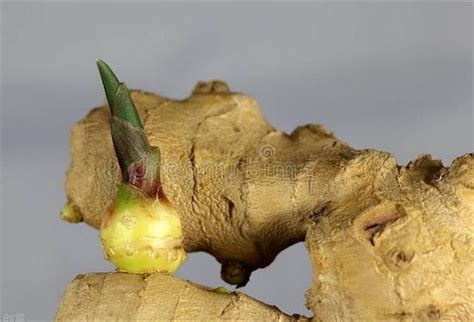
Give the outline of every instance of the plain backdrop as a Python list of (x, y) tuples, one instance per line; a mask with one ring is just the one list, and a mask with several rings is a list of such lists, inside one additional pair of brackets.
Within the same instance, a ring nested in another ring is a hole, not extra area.
[[(58, 214), (65, 200), (63, 185), (68, 164), (68, 139), (71, 125), (105, 100), (95, 63), (96, 57), (106, 60), (129, 86), (177, 98), (187, 97), (197, 80), (224, 79), (233, 90), (249, 93), (257, 99), (268, 120), (279, 130), (290, 132), (297, 126), (308, 123), (319, 123), (356, 148), (373, 148), (392, 152), (401, 165), (425, 151), (449, 165), (456, 156), (473, 151), (472, 59), (472, 3), (260, 3), (195, 4), (185, 3), (138, 4), (84, 3), (62, 4), (2, 3), (2, 203), (2, 280), (2, 314), (20, 313), (27, 320), (52, 320), (65, 286), (79, 273), (114, 270), (113, 266), (103, 259), (97, 231), (83, 224), (73, 225), (61, 221)], [(268, 268), (254, 272), (250, 282), (242, 291), (291, 313), (310, 313), (304, 307), (304, 291), (310, 287), (311, 267), (304, 245), (300, 243), (282, 252)], [(200, 253), (192, 255), (177, 275), (213, 287), (225, 285), (219, 278), (219, 265), (210, 255)]]

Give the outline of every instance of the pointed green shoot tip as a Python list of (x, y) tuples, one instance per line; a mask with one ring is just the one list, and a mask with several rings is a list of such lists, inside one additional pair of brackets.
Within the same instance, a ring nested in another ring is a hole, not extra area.
[(98, 58), (96, 62), (99, 70), (100, 75), (105, 91), (107, 99), (109, 103), (113, 102), (113, 99), (120, 85), (120, 83), (117, 78), (116, 76), (108, 65), (103, 61), (99, 59)]
[(134, 127), (138, 129), (144, 129), (142, 124), (135, 106), (128, 90), (124, 83), (119, 82), (116, 76), (110, 67), (102, 60), (98, 59), (96, 62), (105, 91), (112, 116), (116, 117), (131, 124)]

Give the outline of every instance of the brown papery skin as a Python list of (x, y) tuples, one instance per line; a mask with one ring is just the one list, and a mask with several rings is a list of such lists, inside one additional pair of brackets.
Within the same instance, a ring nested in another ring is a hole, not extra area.
[[(313, 264), (313, 282), (306, 296), (308, 308), (314, 312), (314, 319), (320, 321), (352, 320), (356, 321), (393, 320), (468, 320), (474, 318), (473, 270), (474, 155), (467, 154), (456, 159), (448, 169), (428, 155), (422, 155), (406, 166), (399, 166), (389, 153), (372, 150), (354, 150), (318, 125), (309, 125), (298, 128), (289, 135), (275, 130), (264, 118), (255, 100), (246, 95), (230, 92), (224, 82), (214, 81), (197, 85), (192, 95), (184, 100), (174, 100), (136, 90), (131, 95), (138, 109), (151, 145), (159, 146), (163, 161), (161, 176), (164, 192), (176, 208), (181, 218), (187, 251), (206, 251), (222, 263), (239, 263), (252, 270), (269, 265), (280, 251), (297, 242), (305, 241)], [(71, 140), (71, 166), (68, 172), (66, 187), (69, 202), (78, 210), (87, 224), (97, 229), (121, 179), (109, 132), (109, 114), (107, 106), (94, 110), (73, 128)], [(187, 312), (189, 319), (205, 319), (201, 311)], [(62, 307), (74, 303), (63, 300)]]

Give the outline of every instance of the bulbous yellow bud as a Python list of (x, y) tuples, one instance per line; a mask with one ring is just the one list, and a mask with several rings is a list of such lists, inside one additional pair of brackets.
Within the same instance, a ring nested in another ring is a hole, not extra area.
[(182, 229), (180, 219), (174, 208), (168, 200), (152, 199), (146, 196), (138, 189), (131, 185), (121, 184), (118, 189), (115, 201), (109, 212), (102, 221), (100, 235), (104, 251), (105, 257), (116, 265), (119, 270), (135, 273), (167, 272), (174, 273), (187, 257), (183, 247)]

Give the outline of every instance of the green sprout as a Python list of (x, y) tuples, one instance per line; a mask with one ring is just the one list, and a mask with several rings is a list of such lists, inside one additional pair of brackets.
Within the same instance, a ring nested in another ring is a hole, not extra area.
[(226, 288), (222, 286), (220, 287), (218, 287), (212, 290), (215, 292), (221, 294), (229, 295), (233, 293)]
[(172, 273), (185, 261), (187, 257), (182, 245), (182, 231), (180, 219), (175, 209), (162, 190), (160, 179), (160, 149), (150, 145), (146, 135), (136, 107), (125, 84), (120, 82), (111, 69), (105, 62), (98, 60), (97, 64), (105, 91), (111, 114), (110, 128), (115, 151), (122, 174), (122, 182), (118, 187), (115, 199), (109, 211), (103, 218), (100, 234), (105, 256), (117, 266), (119, 270), (135, 273), (148, 273), (158, 271)]

